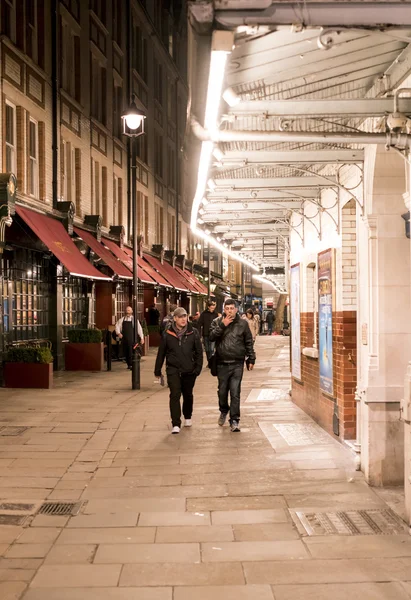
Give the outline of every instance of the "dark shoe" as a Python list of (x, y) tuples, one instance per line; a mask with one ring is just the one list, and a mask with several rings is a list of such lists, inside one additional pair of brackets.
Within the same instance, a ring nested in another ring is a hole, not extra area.
[(241, 431), (240, 428), (238, 421), (233, 420), (231, 423), (230, 428), (231, 428), (231, 432), (239, 432)]
[(223, 426), (224, 426), (227, 416), (227, 414), (221, 413), (220, 412), (220, 416), (218, 421), (218, 425), (222, 427)]

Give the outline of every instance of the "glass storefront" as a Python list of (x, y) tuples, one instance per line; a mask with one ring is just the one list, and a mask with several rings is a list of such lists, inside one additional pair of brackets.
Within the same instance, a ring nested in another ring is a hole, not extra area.
[(50, 289), (49, 270), (49, 260), (41, 253), (26, 249), (16, 248), (12, 257), (6, 254), (3, 258), (3, 279), (2, 290), (3, 318), (3, 329), (4, 345), (22, 341), (47, 340), (49, 335), (49, 326), (48, 322)]

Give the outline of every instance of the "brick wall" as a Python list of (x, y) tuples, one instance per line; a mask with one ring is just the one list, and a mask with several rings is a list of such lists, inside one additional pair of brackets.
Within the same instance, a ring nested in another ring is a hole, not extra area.
[[(340, 421), (340, 434), (339, 439), (355, 439), (356, 432), (355, 427), (356, 419), (354, 394), (356, 385), (356, 325), (356, 311), (351, 311), (333, 312), (333, 353), (334, 375), (334, 388), (338, 409), (338, 414)], [(306, 412), (328, 432), (333, 436), (333, 418), (335, 402), (320, 390), (319, 377), (319, 360), (302, 355), (302, 383), (292, 380), (292, 400)], [(301, 348), (311, 347), (314, 333), (314, 312), (301, 313)], [(350, 354), (354, 365), (349, 361)]]

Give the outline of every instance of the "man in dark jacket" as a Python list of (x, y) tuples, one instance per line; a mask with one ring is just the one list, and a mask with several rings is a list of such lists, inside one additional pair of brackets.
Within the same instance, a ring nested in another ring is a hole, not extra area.
[(209, 335), (210, 331), (210, 327), (212, 322), (216, 317), (215, 308), (216, 310), (216, 302), (212, 300), (207, 300), (207, 307), (205, 311), (203, 311), (198, 321), (198, 329), (203, 338), (205, 351), (208, 361), (214, 351), (214, 343), (210, 341)]
[(188, 322), (186, 310), (178, 307), (173, 314), (173, 321), (163, 334), (155, 365), (155, 377), (160, 378), (163, 364), (166, 359), (166, 366), (167, 380), (170, 391), (170, 411), (172, 423), (172, 434), (179, 434), (181, 425), (181, 414), (180, 397), (183, 396), (183, 413), (186, 427), (190, 427), (193, 407), (193, 390), (196, 378), (201, 373), (203, 362), (203, 351), (200, 337), (198, 331)]
[(274, 317), (273, 309), (269, 310), (266, 316), (266, 319), (268, 331), (268, 335), (272, 335), (273, 331)]
[[(239, 318), (238, 309), (233, 299), (227, 299), (224, 304), (224, 310), (223, 315), (212, 322), (210, 330), (210, 340), (216, 343), (218, 385), (218, 393), (220, 413), (218, 424), (222, 427), (226, 420), (228, 412), (230, 412), (230, 424), (232, 432), (239, 432), (241, 383), (243, 375), (244, 363), (246, 358), (247, 369), (252, 371), (256, 358), (251, 331), (246, 320)], [(230, 406), (228, 402), (228, 395), (230, 391)]]

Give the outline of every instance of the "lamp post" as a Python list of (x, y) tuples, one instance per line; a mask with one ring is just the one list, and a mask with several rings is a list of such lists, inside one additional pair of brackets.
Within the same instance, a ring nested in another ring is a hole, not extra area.
[(132, 309), (133, 307), (133, 332), (132, 375), (132, 389), (136, 390), (140, 389), (140, 358), (135, 349), (138, 339), (137, 321), (138, 317), (138, 257), (137, 214), (136, 152), (136, 138), (144, 134), (144, 126), (146, 116), (144, 112), (137, 108), (134, 94), (132, 101), (127, 111), (121, 117), (123, 125), (123, 134), (131, 138), (131, 196), (133, 244), (132, 248), (133, 260)]

